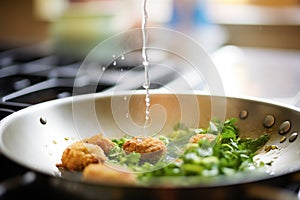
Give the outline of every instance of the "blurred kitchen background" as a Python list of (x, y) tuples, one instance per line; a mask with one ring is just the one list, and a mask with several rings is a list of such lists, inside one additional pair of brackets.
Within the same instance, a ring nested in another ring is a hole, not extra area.
[[(135, 66), (142, 64), (140, 52), (137, 57), (116, 58), (113, 52), (108, 53), (112, 62), (109, 66), (95, 64), (98, 73), (89, 72), (77, 73), (82, 67), (82, 61), (94, 47), (111, 36), (130, 30), (141, 27), (142, 11), (142, 0), (0, 0), (0, 120), (12, 113), (28, 106), (54, 99), (64, 98), (79, 93), (103, 92), (114, 88), (117, 83), (140, 89), (145, 77), (143, 69)], [(182, 32), (197, 41), (206, 52), (219, 73), (226, 95), (233, 96), (257, 97), (300, 107), (300, 0), (148, 0), (149, 27), (163, 27)], [(0, 173), (0, 199), (18, 199), (40, 195), (44, 199), (56, 199), (67, 195), (49, 187), (48, 181), (41, 183), (39, 179), (35, 180), (27, 180), (28, 169), (20, 166), (3, 156), (0, 151), (1, 170), (6, 173)], [(186, 85), (179, 81), (177, 76), (183, 76), (194, 88), (206, 90), (203, 80), (208, 77), (198, 77), (195, 71), (181, 70), (191, 63), (178, 62), (163, 56), (157, 56), (157, 64), (152, 65), (153, 57), (151, 53), (150, 68), (151, 87), (158, 88), (162, 85), (153, 84), (155, 81), (168, 86), (172, 85), (175, 89)], [(277, 192), (265, 192), (259, 188), (250, 190), (249, 196), (242, 199), (277, 199), (273, 196), (282, 193), (281, 189)], [(292, 191), (293, 196), (299, 197), (300, 177), (297, 173), (289, 185), (281, 185), (282, 189)], [(185, 49), (184, 53), (199, 56), (201, 62), (201, 50), (193, 49)], [(171, 43), (178, 47), (186, 46), (183, 41), (174, 39)], [(99, 81), (99, 71), (105, 71), (101, 81)], [(158, 41), (170, 40), (168, 36)], [(125, 73), (127, 79), (120, 80)], [(133, 41), (142, 39), (133, 37)], [(169, 66), (177, 70), (170, 70)]]
[[(165, 27), (177, 30), (190, 36), (200, 43), (209, 54), (220, 72), (226, 93), (230, 95), (247, 95), (273, 99), (286, 103), (297, 105), (300, 98), (300, 41), (300, 0), (294, 0), (152, 0), (148, 0), (149, 26)], [(36, 46), (43, 45), (49, 47), (50, 51), (56, 54), (78, 57), (83, 57), (100, 42), (113, 35), (133, 28), (140, 27), (142, 10), (142, 0), (0, 0), (0, 48), (2, 52), (18, 47)], [(2, 65), (9, 65), (9, 59), (2, 57)]]

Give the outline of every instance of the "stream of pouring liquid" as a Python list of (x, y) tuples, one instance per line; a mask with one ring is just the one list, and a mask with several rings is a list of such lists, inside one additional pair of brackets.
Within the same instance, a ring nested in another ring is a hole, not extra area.
[[(149, 123), (150, 102), (150, 96), (149, 89), (150, 85), (149, 68), (149, 63), (146, 48), (148, 37), (146, 28), (147, 24), (148, 17), (147, 8), (147, 0), (143, 0), (143, 5), (142, 26), (142, 41), (143, 39), (142, 48), (142, 54), (143, 64), (145, 72), (145, 81), (143, 85), (143, 87), (146, 91), (145, 102), (146, 107), (145, 112), (145, 122), (144, 127), (147, 127)], [(147, 135), (146, 128), (145, 130), (145, 136)]]

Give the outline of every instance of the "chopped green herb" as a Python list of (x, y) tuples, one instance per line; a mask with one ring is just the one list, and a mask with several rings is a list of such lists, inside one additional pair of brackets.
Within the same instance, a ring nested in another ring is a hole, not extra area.
[[(128, 138), (124, 138), (113, 140), (117, 145), (113, 148), (109, 156), (110, 159), (122, 165), (126, 165), (135, 171), (139, 171), (139, 180), (144, 181), (150, 180), (152, 177), (173, 176), (195, 176), (210, 177), (218, 175), (230, 175), (239, 172), (250, 170), (257, 167), (261, 167), (263, 164), (254, 162), (253, 158), (256, 154), (257, 150), (266, 144), (270, 137), (269, 135), (264, 134), (257, 138), (239, 138), (239, 130), (236, 126), (237, 119), (233, 118), (222, 122), (218, 120), (212, 120), (208, 128), (207, 129), (199, 128), (195, 129), (186, 127), (184, 124), (178, 124), (174, 126), (174, 130), (169, 136), (159, 136), (159, 139), (162, 140), (167, 147), (169, 152), (172, 152), (167, 156), (162, 158), (157, 162), (153, 164), (146, 162), (141, 164), (139, 161), (140, 158), (139, 153), (124, 153), (122, 146)], [(191, 143), (189, 139), (195, 135), (200, 136), (198, 142)], [(170, 164), (170, 156), (173, 161)], [(214, 139), (211, 141), (212, 135)]]

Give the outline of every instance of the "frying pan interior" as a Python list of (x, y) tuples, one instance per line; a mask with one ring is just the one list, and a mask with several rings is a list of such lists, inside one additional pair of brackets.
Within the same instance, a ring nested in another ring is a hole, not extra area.
[[(132, 94), (124, 92), (113, 96), (107, 94), (85, 95), (46, 102), (29, 107), (12, 114), (2, 120), (0, 128), (0, 145), (2, 153), (14, 161), (30, 169), (52, 176), (61, 176), (55, 165), (60, 161), (62, 153), (69, 144), (86, 137), (101, 133), (110, 138), (116, 138), (121, 137), (125, 134), (134, 135), (158, 133), (163, 134), (168, 134), (176, 123), (181, 122), (191, 127), (207, 127), (213, 116), (228, 118), (234, 117), (239, 118), (237, 125), (240, 130), (240, 136), (254, 138), (266, 132), (272, 136), (266, 145), (275, 145), (277, 149), (266, 152), (263, 147), (258, 157), (263, 160), (272, 163), (269, 169), (270, 176), (277, 176), (299, 171), (300, 167), (300, 142), (296, 135), (299, 129), (300, 113), (299, 109), (256, 99), (228, 97), (213, 97), (203, 94), (168, 94), (158, 92), (151, 94), (151, 123), (146, 131), (141, 127), (144, 121), (144, 94)], [(76, 182), (79, 177), (73, 177)], [(257, 180), (262, 178), (258, 176)]]

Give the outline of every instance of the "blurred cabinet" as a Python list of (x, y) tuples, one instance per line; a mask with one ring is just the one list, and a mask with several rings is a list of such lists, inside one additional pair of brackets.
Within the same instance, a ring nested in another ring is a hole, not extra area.
[(221, 0), (213, 0), (209, 5), (209, 15), (212, 22), (224, 26), (228, 32), (228, 44), (251, 46), (257, 46), (279, 48), (300, 49), (300, 43), (299, 39), (300, 31), (300, 5), (299, 0)]
[(226, 4), (243, 4), (254, 5), (271, 6), (288, 6), (299, 5), (299, 0), (215, 0), (216, 2)]
[(48, 28), (49, 23), (48, 22), (37, 19), (34, 12), (34, 0), (0, 0), (0, 26), (1, 24), (0, 33), (0, 43), (2, 44), (6, 43), (9, 45), (15, 46), (30, 44), (38, 42), (45, 40), (49, 37)]

